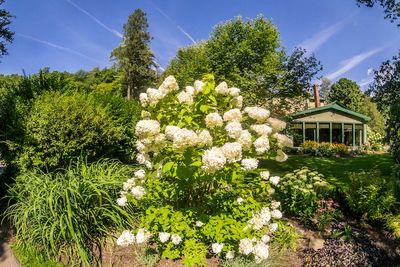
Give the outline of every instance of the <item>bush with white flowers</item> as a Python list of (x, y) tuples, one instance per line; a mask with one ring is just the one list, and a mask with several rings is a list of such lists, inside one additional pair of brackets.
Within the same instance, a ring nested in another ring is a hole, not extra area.
[(224, 81), (215, 87), (213, 78), (209, 76), (202, 81), (196, 81), (193, 86), (188, 86), (183, 90), (179, 90), (176, 80), (170, 75), (158, 89), (150, 89), (140, 95), (140, 100), (143, 107), (142, 120), (137, 123), (135, 130), (138, 140), (136, 146), (138, 151), (137, 160), (144, 167), (135, 173), (133, 177), (124, 183), (118, 203), (123, 206), (129, 202), (136, 206), (139, 214), (139, 222), (136, 229), (129, 229), (123, 232), (117, 242), (121, 247), (132, 243), (153, 245), (163, 258), (175, 259), (182, 258), (185, 266), (204, 266), (207, 257), (216, 256), (230, 260), (238, 255), (250, 257), (259, 262), (267, 259), (269, 254), (269, 243), (278, 227), (277, 221), (283, 216), (278, 207), (280, 203), (273, 200), (273, 189), (279, 182), (279, 177), (270, 175), (268, 171), (258, 172), (259, 160), (268, 158), (283, 162), (287, 157), (281, 148), (292, 145), (290, 139), (279, 133), (286, 127), (284, 122), (271, 118), (269, 110), (259, 107), (242, 107), (243, 100), (239, 88), (230, 88)]

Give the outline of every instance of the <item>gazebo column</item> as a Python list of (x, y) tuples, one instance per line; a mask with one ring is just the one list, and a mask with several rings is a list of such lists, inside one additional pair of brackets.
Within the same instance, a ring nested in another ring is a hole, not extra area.
[(341, 128), (342, 136), (341, 140), (342, 138), (341, 143), (344, 144), (345, 137), (344, 136), (345, 131), (344, 130), (344, 123), (341, 123)]
[(364, 146), (367, 142), (367, 125), (365, 124), (363, 124), (363, 144)]
[(302, 124), (303, 138), (303, 144), (305, 142), (305, 138), (306, 132), (305, 123), (303, 120)]
[(353, 147), (355, 147), (355, 124), (354, 122), (352, 126), (352, 130), (353, 138), (352, 139)]
[(332, 143), (332, 122), (329, 123), (330, 138), (330, 143)]
[(316, 128), (317, 126), (316, 131), (316, 140), (319, 144), (319, 122), (316, 122)]

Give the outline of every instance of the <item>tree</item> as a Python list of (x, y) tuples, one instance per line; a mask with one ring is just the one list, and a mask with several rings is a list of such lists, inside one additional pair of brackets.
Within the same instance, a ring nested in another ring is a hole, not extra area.
[(320, 89), (320, 93), (321, 97), (325, 99), (329, 93), (330, 90), (332, 85), (332, 81), (329, 79), (325, 77), (322, 77), (321, 80)]
[[(14, 33), (13, 32), (9, 30), (8, 26), (11, 22), (11, 20), (13, 16), (7, 11), (3, 9), (0, 9), (0, 59), (3, 55), (7, 55), (6, 43), (10, 43), (13, 41), (13, 37)], [(0, 7), (4, 2), (4, 0), (0, 0)]]
[[(368, 7), (372, 7), (376, 4), (379, 4), (384, 10), (385, 15), (385, 19), (389, 19), (393, 23), (400, 19), (400, 2), (399, 2), (395, 0), (356, 0), (358, 6), (364, 5)], [(400, 23), (396, 25), (400, 27)]]
[(375, 71), (374, 83), (373, 83), (368, 91), (373, 97), (377, 104), (379, 109), (387, 118), (386, 125), (386, 133), (389, 138), (392, 152), (394, 157), (399, 164), (400, 162), (400, 53), (396, 56), (394, 56), (392, 60), (388, 60), (382, 63), (379, 70)]
[(165, 75), (175, 75), (180, 84), (187, 85), (191, 84), (194, 79), (200, 79), (207, 73), (213, 73), (218, 82), (225, 81), (232, 86), (241, 88), (249, 102), (259, 102), (265, 98), (270, 99), (277, 96), (284, 97), (289, 97), (308, 94), (311, 84), (311, 79), (321, 70), (321, 66), (314, 56), (306, 57), (304, 49), (295, 49), (292, 55), (287, 55), (280, 42), (278, 30), (272, 22), (260, 16), (254, 19), (245, 21), (238, 17), (230, 21), (216, 26), (210, 38), (202, 43), (179, 50), (176, 57), (172, 60), (167, 68)]
[(328, 95), (327, 96), (327, 102), (336, 102), (343, 105), (352, 110), (358, 112), (366, 114), (364, 103), (364, 98), (361, 89), (357, 83), (353, 81), (346, 78), (342, 78), (332, 85)]
[(156, 73), (155, 69), (157, 66), (154, 60), (154, 55), (149, 46), (150, 41), (152, 39), (148, 31), (148, 24), (146, 15), (141, 9), (136, 9), (129, 17), (127, 22), (124, 26), (124, 40), (119, 46), (112, 51), (111, 58), (117, 61), (117, 67), (122, 71), (124, 76), (123, 80), (124, 86), (126, 86), (128, 100), (133, 96), (131, 95), (139, 96), (140, 91), (152, 84), (156, 79)]

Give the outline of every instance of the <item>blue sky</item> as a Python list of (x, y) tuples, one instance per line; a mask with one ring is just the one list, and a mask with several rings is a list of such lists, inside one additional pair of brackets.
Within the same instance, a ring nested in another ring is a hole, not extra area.
[(274, 22), (281, 34), (281, 42), (288, 52), (298, 45), (306, 48), (320, 60), (324, 67), (322, 74), (333, 80), (346, 76), (365, 87), (372, 78), (371, 69), (379, 67), (380, 63), (396, 54), (400, 47), (400, 28), (384, 19), (381, 8), (358, 8), (353, 0), (246, 0), (204, 0), (200, 1), (188, 0), (117, 0), (113, 1), (95, 0), (6, 0), (4, 7), (16, 16), (11, 26), (16, 33), (14, 43), (8, 46), (10, 55), (4, 57), (0, 65), (0, 73), (21, 73), (23, 68), (27, 73), (33, 73), (46, 66), (53, 70), (66, 70), (72, 72), (82, 69), (89, 70), (94, 67), (106, 67), (112, 64), (109, 60), (110, 51), (121, 42), (122, 27), (134, 9), (140, 8), (148, 14), (149, 30), (153, 38), (151, 45), (160, 66), (165, 67), (179, 48), (208, 38), (215, 25), (240, 15), (245, 18), (253, 18), (260, 14)]

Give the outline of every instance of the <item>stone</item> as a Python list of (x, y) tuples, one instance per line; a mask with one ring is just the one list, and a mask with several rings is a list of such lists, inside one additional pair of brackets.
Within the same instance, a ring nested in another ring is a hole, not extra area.
[(309, 248), (310, 248), (316, 251), (323, 248), (324, 246), (325, 241), (323, 239), (317, 238), (311, 238), (309, 244)]

